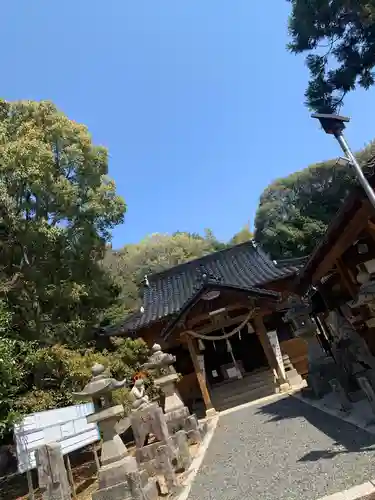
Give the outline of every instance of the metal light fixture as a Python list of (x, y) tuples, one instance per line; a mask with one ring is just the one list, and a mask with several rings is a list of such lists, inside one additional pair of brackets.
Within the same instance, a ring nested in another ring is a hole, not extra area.
[(356, 277), (356, 281), (361, 285), (369, 281), (371, 276), (364, 264), (359, 264), (358, 266), (357, 264), (358, 273)]
[(367, 253), (368, 253), (368, 245), (365, 243), (358, 243), (357, 248), (358, 253), (359, 255), (363, 255)]
[(346, 157), (349, 163), (353, 168), (357, 177), (373, 207), (375, 208), (375, 193), (365, 176), (360, 166), (352, 152), (343, 134), (343, 130), (345, 129), (345, 124), (351, 120), (347, 117), (331, 114), (323, 114), (317, 113), (310, 115), (314, 118), (318, 119), (323, 129), (327, 134), (334, 135)]

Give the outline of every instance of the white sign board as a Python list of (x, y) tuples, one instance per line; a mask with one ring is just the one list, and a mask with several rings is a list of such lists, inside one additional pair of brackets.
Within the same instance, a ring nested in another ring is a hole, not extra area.
[(276, 330), (275, 331), (271, 331), (267, 332), (268, 337), (272, 348), (276, 358), (278, 365), (285, 380), (286, 378), (285, 370), (283, 362), (282, 354)]
[(88, 403), (31, 414), (25, 417), (22, 422), (14, 426), (14, 435), (17, 453), (18, 463), (18, 471), (21, 473), (36, 467), (35, 450), (46, 443), (57, 442), (61, 445), (63, 454), (66, 454), (78, 449), (82, 448), (99, 440), (100, 436), (99, 430), (97, 424), (93, 423), (87, 423), (87, 416), (95, 412), (93, 403)]
[(204, 379), (206, 378), (206, 372), (205, 368), (204, 355), (197, 355), (199, 365), (202, 372)]

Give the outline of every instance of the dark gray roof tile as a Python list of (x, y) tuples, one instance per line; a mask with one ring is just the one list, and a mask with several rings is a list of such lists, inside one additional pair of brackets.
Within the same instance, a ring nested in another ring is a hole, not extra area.
[(131, 315), (118, 327), (122, 333), (135, 331), (154, 322), (178, 313), (184, 306), (197, 292), (201, 288), (203, 276), (205, 273), (211, 284), (213, 280), (219, 284), (248, 290), (253, 292), (257, 289), (261, 292), (261, 287), (270, 282), (295, 273), (303, 263), (287, 262), (283, 265), (271, 260), (254, 242), (249, 241), (186, 263), (182, 264), (161, 272), (148, 276), (149, 286), (145, 287), (143, 301), (143, 312), (138, 312)]

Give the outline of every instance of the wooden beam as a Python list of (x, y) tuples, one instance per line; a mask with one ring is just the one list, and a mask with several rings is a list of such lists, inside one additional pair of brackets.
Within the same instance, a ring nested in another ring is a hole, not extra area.
[(266, 356), (271, 369), (275, 370), (276, 373), (279, 380), (279, 384), (285, 383), (286, 381), (281, 371), (267, 334), (267, 331), (263, 321), (263, 317), (260, 315), (256, 315), (254, 318), (254, 323), (256, 335), (257, 335), (262, 346)]
[[(201, 321), (206, 319), (210, 319), (208, 312), (207, 312), (197, 315), (192, 318), (185, 320), (186, 327), (189, 329), (194, 329), (194, 326)], [(243, 301), (245, 302), (237, 302), (234, 304), (230, 304), (232, 305), (225, 306), (226, 312), (233, 311), (237, 309), (241, 310), (246, 308), (249, 309), (251, 308), (248, 301)], [(220, 309), (220, 306), (218, 306), (218, 309)]]
[(206, 409), (206, 411), (214, 409), (208, 389), (206, 383), (205, 378), (201, 370), (198, 359), (195, 344), (195, 338), (194, 340), (190, 334), (186, 334), (186, 339), (189, 351), (192, 361), (198, 382), (202, 395)]
[(213, 331), (217, 330), (218, 328), (224, 328), (240, 323), (245, 320), (245, 319), (248, 315), (249, 314), (245, 314), (234, 318), (229, 318), (220, 323), (219, 327), (218, 326), (213, 324), (205, 325), (204, 326), (200, 328), (200, 327), (193, 329), (197, 332), (203, 334), (211, 333)]
[(367, 225), (366, 230), (367, 234), (371, 237), (374, 242), (375, 240), (375, 226), (374, 221), (373, 223), (370, 219), (367, 221)]
[(318, 265), (312, 276), (312, 284), (317, 282), (330, 271), (334, 268), (336, 262), (347, 249), (347, 248), (353, 244), (359, 235), (367, 226), (368, 220), (372, 212), (369, 201), (365, 200), (360, 208), (352, 219), (348, 223), (345, 229), (328, 252), (323, 259)]
[(353, 299), (357, 296), (357, 292), (356, 287), (352, 280), (351, 276), (347, 268), (340, 257), (336, 261), (336, 266), (342, 283)]

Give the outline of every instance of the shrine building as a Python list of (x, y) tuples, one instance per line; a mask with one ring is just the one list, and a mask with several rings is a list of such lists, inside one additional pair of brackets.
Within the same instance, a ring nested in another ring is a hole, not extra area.
[(120, 324), (106, 331), (106, 335), (137, 337), (142, 338), (150, 347), (155, 343), (160, 344), (163, 350), (176, 356), (176, 371), (182, 375), (178, 387), (184, 401), (193, 411), (206, 410), (220, 410), (271, 394), (286, 387), (285, 370), (275, 347), (281, 346), (281, 351), (289, 356), (291, 363), (301, 375), (307, 374), (307, 351), (305, 341), (294, 337), (291, 325), (282, 318), (285, 312), (283, 304), (291, 294), (297, 271), (305, 264), (303, 258), (292, 261), (272, 261), (253, 241), (249, 241), (146, 277), (143, 290), (143, 300), (141, 308), (129, 316)]
[[(332, 344), (337, 341), (334, 337), (331, 327), (328, 323), (329, 313), (336, 311), (347, 320), (366, 343), (371, 353), (375, 356), (375, 210), (371, 205), (364, 191), (360, 186), (353, 189), (330, 224), (325, 234), (299, 273), (294, 290), (299, 295), (309, 294), (313, 313), (318, 327)], [(375, 174), (368, 178), (370, 185), (375, 186)]]

